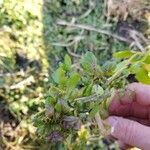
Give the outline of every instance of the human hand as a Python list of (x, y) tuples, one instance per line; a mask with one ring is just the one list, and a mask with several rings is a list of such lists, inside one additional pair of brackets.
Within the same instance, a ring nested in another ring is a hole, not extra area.
[[(120, 97), (119, 96), (115, 96), (110, 105), (109, 109), (110, 117), (107, 119), (109, 124), (111, 125), (111, 135), (119, 140), (119, 141), (123, 147), (129, 146), (134, 146), (142, 149), (143, 150), (149, 150), (150, 148), (150, 86), (141, 84), (139, 83), (133, 83), (128, 86), (124, 96)], [(132, 94), (131, 96), (131, 91), (133, 91)]]

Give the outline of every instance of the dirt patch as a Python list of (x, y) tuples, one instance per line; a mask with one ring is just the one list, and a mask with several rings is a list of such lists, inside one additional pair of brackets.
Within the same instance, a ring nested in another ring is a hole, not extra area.
[(7, 107), (6, 103), (2, 100), (1, 101), (1, 96), (0, 99), (0, 122), (7, 123), (15, 124), (13, 123), (17, 124), (17, 120), (15, 119), (7, 108)]
[(7, 105), (4, 100), (2, 96), (0, 96), (0, 150), (3, 149), (5, 149), (4, 143), (5, 143), (3, 139), (5, 138), (10, 141), (13, 141), (14, 139), (12, 135), (13, 132), (18, 124), (18, 122), (13, 116), (7, 108)]

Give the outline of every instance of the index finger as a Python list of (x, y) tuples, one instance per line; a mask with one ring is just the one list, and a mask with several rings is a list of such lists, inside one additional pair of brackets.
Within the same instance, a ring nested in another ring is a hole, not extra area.
[(111, 102), (109, 106), (109, 111), (110, 115), (116, 115), (120, 116), (129, 117), (129, 116), (141, 118), (145, 119), (148, 118), (148, 117), (150, 113), (150, 86), (138, 83), (133, 83), (129, 85), (128, 85), (127, 89), (123, 95), (124, 96), (119, 96), (119, 93), (116, 93), (116, 94)]
[(150, 105), (150, 85), (147, 85), (139, 83), (131, 83), (133, 84), (129, 84), (127, 88), (128, 89), (135, 92), (134, 96), (133, 97), (134, 100), (141, 105), (146, 106)]

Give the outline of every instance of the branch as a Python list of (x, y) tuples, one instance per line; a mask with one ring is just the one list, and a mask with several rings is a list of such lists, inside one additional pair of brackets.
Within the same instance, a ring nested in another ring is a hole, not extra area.
[(82, 36), (76, 36), (71, 42), (67, 43), (50, 43), (54, 46), (67, 47), (69, 47), (80, 41), (84, 39), (84, 37)]
[(108, 31), (100, 29), (98, 29), (94, 27), (89, 25), (80, 24), (76, 24), (70, 23), (62, 20), (58, 20), (60, 21), (57, 21), (58, 26), (59, 25), (73, 27), (82, 29), (96, 32), (106, 35), (110, 36), (114, 38), (127, 43), (131, 43), (131, 41), (123, 37), (116, 34), (111, 33)]
[(73, 52), (67, 47), (67, 52), (72, 56), (78, 58), (82, 58), (82, 56)]

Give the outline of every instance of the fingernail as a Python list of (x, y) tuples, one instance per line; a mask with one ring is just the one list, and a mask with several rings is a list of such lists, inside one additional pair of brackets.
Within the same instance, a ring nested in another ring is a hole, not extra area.
[(108, 120), (108, 122), (111, 126), (111, 133), (113, 134), (115, 130), (115, 128), (118, 122), (117, 117), (109, 117)]

